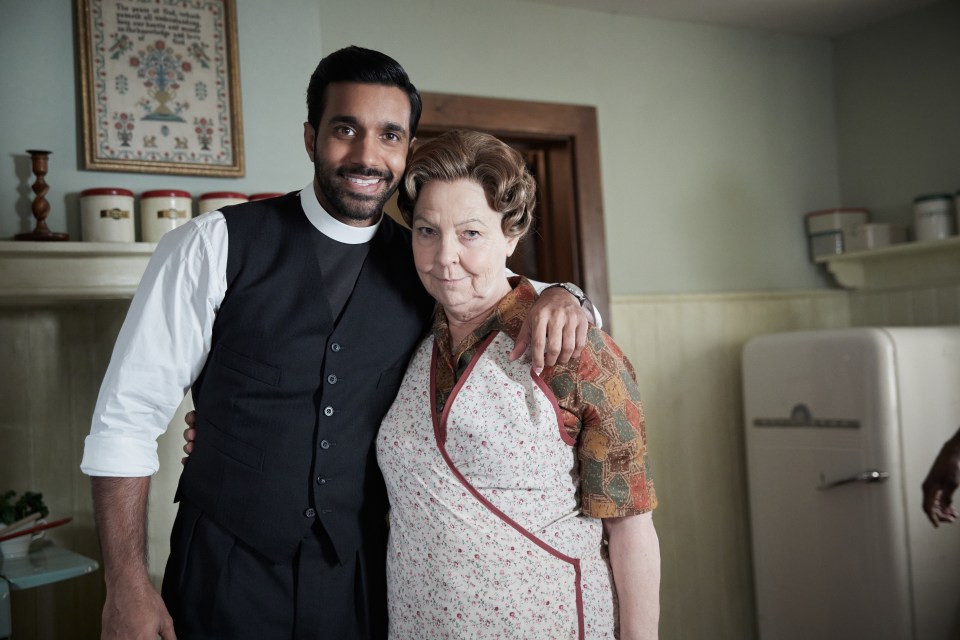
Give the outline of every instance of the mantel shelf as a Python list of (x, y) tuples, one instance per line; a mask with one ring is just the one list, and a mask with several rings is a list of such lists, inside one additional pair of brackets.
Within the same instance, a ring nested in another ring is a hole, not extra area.
[(865, 290), (880, 290), (922, 286), (936, 286), (960, 283), (960, 237), (955, 236), (941, 240), (924, 242), (908, 242), (875, 249), (847, 253), (834, 256), (821, 256), (816, 259), (816, 263), (825, 264), (840, 285), (847, 288)]
[(87, 300), (124, 299), (132, 296), (156, 247), (156, 243), (50, 242), (0, 241), (0, 304), (28, 304), (40, 302), (71, 302)]

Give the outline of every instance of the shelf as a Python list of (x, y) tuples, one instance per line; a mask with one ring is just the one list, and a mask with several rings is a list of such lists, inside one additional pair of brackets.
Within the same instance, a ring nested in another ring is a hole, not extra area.
[(149, 260), (156, 247), (155, 243), (50, 242), (0, 241), (0, 304), (28, 304), (40, 302), (69, 302), (87, 300), (123, 299), (132, 297)]
[(12, 590), (26, 589), (53, 583), (91, 573), (99, 568), (98, 562), (74, 552), (63, 548), (49, 541), (45, 541), (32, 548), (27, 556), (0, 559), (0, 577), (8, 582)]
[(942, 240), (923, 242), (907, 242), (874, 249), (816, 258), (815, 263), (825, 264), (840, 285), (846, 288), (864, 290), (879, 290), (923, 286), (933, 286), (960, 284), (960, 237), (953, 236)]
[(49, 541), (43, 541), (24, 557), (6, 558), (0, 557), (0, 638), (7, 638), (12, 634), (11, 591), (27, 589), (51, 584), (91, 573), (100, 567), (97, 561), (60, 547)]

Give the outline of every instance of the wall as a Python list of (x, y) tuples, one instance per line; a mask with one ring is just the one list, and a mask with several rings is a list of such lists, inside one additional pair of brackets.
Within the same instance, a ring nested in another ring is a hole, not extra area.
[(646, 413), (651, 463), (660, 505), (654, 515), (660, 540), (663, 571), (661, 594), (661, 637), (666, 639), (741, 640), (755, 637), (752, 567), (744, 449), (740, 353), (747, 340), (755, 335), (781, 331), (841, 327), (849, 324), (848, 298), (844, 292), (796, 292), (779, 294), (730, 294), (675, 296), (628, 296), (615, 299), (613, 313), (618, 342), (635, 366)]
[[(598, 105), (616, 338), (637, 366), (648, 416), (655, 477), (662, 505), (655, 516), (664, 555), (662, 638), (747, 640), (755, 636), (743, 454), (739, 352), (747, 338), (765, 332), (856, 324), (957, 324), (960, 293), (954, 288), (850, 295), (817, 289), (826, 281), (806, 262), (799, 213), (835, 204), (840, 194), (879, 207), (890, 171), (869, 178), (877, 152), (866, 142), (898, 126), (889, 115), (857, 135), (858, 112), (886, 100), (868, 85), (847, 93), (842, 88), (862, 74), (897, 86), (928, 72), (927, 47), (947, 48), (958, 31), (954, 12), (950, 28), (938, 29), (929, 16), (921, 21), (939, 44), (915, 42), (892, 24), (884, 37), (842, 39), (837, 45), (838, 125), (834, 124), (832, 44), (822, 41), (492, 0), (488, 2), (406, 0), (389, 3), (298, 0), (282, 6), (238, 0), (248, 177), (237, 181), (179, 178), (193, 192), (234, 187), (248, 191), (297, 188), (310, 177), (301, 153), (302, 91), (308, 73), (322, 53), (353, 42), (388, 50), (404, 63), (424, 90)], [(77, 522), (50, 535), (68, 546), (96, 555), (87, 480), (76, 469), (94, 398), (126, 305), (103, 301), (88, 305), (0, 308), (0, 448), (18, 453), (0, 468), (0, 487), (28, 485), (44, 491), (56, 512), (73, 515)], [(29, 223), (29, 173), (21, 150), (39, 146), (51, 149), (52, 226), (76, 228), (69, 212), (78, 190), (121, 180), (136, 192), (169, 184), (169, 177), (78, 172), (71, 22), (64, 1), (7, 0), (0, 28), (0, 55), (19, 64), (0, 65), (0, 147), (8, 163), (0, 178), (0, 236), (10, 236)], [(16, 638), (96, 638), (102, 592), (98, 575), (13, 596)], [(163, 469), (154, 481), (151, 509), (152, 572), (159, 577), (172, 512), (171, 495), (179, 469), (180, 417), (161, 442)], [(948, 113), (929, 121), (903, 104), (911, 132), (945, 131), (958, 124)], [(927, 148), (933, 165), (950, 160), (952, 151), (934, 144)], [(955, 70), (960, 57), (953, 53), (945, 68)], [(921, 52), (919, 65), (910, 64), (914, 50)], [(916, 182), (898, 191), (928, 188)], [(764, 293), (712, 293), (754, 289)]]
[(840, 155), (840, 180), (843, 203), (853, 206), (865, 206), (873, 210), (876, 220), (909, 224), (912, 219), (911, 206), (913, 197), (921, 194), (960, 191), (960, 120), (957, 116), (960, 99), (960, 82), (956, 81), (960, 60), (960, 0), (947, 0), (894, 21), (886, 22), (841, 38), (836, 47), (837, 109)]
[[(801, 213), (834, 204), (838, 198), (833, 103), (831, 45), (825, 41), (500, 0), (480, 2), (413, 0), (389, 3), (367, 0), (346, 3), (324, 0), (321, 13), (321, 38), (325, 52), (352, 43), (381, 48), (400, 59), (423, 90), (597, 105), (599, 118), (601, 161), (611, 284), (613, 294), (805, 288), (823, 286), (819, 273), (806, 263)], [(377, 19), (355, 29), (357, 15), (377, 15)]]
[[(748, 511), (744, 461), (740, 351), (750, 337), (770, 332), (861, 325), (928, 325), (960, 322), (960, 286), (931, 289), (851, 294), (838, 291), (803, 291), (776, 293), (620, 296), (613, 299), (612, 318), (617, 327), (617, 340), (636, 367), (647, 416), (652, 467), (661, 504), (655, 515), (663, 561), (661, 637), (672, 639), (742, 640), (755, 637)], [(43, 490), (54, 514), (71, 514), (76, 522), (49, 533), (52, 539), (89, 556), (98, 557), (88, 482), (76, 467), (99, 380), (104, 371), (127, 304), (120, 300), (76, 305), (0, 309), (0, 396), (0, 442), (17, 454), (0, 468), (0, 486), (31, 486)], [(102, 587), (100, 573), (50, 587), (13, 594), (15, 637), (58, 638), (97, 638)], [(158, 585), (168, 549), (168, 535), (174, 512), (172, 496), (179, 470), (182, 416), (189, 405), (188, 399), (159, 443), (162, 470), (153, 479), (150, 508), (151, 575)]]
[[(48, 531), (47, 537), (88, 557), (100, 557), (94, 528), (89, 480), (79, 472), (78, 465), (97, 390), (127, 305), (124, 301), (92, 304), (22, 308), (0, 308), (0, 375), (0, 446), (3, 452), (0, 468), (0, 490), (13, 488), (20, 492), (28, 489), (41, 492), (50, 511), (50, 519), (73, 516), (71, 524)], [(99, 614), (104, 594), (102, 574), (96, 573), (47, 587), (12, 593), (13, 638), (99, 638)]]
[(126, 187), (137, 194), (149, 189), (181, 188), (196, 196), (207, 191), (236, 190), (247, 193), (298, 190), (312, 178), (302, 141), (302, 124), (305, 119), (305, 84), (322, 53), (318, 34), (319, 8), (314, 0), (285, 0), (281, 11), (272, 3), (238, 0), (238, 33), (246, 160), (246, 178), (234, 179), (81, 171), (79, 79), (74, 58), (75, 44), (70, 0), (3, 0), (0, 24), (0, 58), (8, 62), (0, 66), (0, 193), (0, 238), (9, 238), (19, 232), (32, 230), (34, 222), (30, 209), (33, 181), (27, 149), (52, 149), (48, 178), (51, 211), (47, 222), (55, 231), (68, 231), (74, 240), (79, 239), (79, 191), (100, 186)]
[(6, 162), (0, 184), (0, 238), (32, 228), (28, 147), (53, 149), (49, 174), (52, 227), (78, 235), (77, 195), (84, 187), (122, 185), (136, 191), (174, 185), (197, 194), (213, 189), (278, 190), (300, 188), (311, 175), (302, 149), (303, 93), (311, 69), (322, 54), (353, 42), (387, 51), (403, 63), (423, 90), (594, 105), (598, 106), (611, 286), (613, 294), (811, 288), (825, 285), (818, 271), (807, 263), (800, 216), (804, 211), (833, 205), (838, 198), (830, 43), (821, 40), (600, 13), (505, 0), (437, 2), (433, 0), (297, 0), (277, 6), (252, 0), (238, 0), (241, 81), (248, 167), (246, 178), (235, 180), (79, 171), (75, 82), (71, 59), (74, 48), (69, 4), (60, 0), (6, 0), (0, 30), (0, 55), (19, 64), (0, 65), (0, 86), (22, 88), (3, 91), (0, 100), (0, 149)]

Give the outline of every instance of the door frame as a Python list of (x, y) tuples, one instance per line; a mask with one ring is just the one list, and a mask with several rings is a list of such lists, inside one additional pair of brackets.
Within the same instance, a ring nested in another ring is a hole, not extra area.
[(596, 107), (587, 106), (423, 92), (423, 110), (417, 132), (434, 135), (456, 128), (476, 129), (502, 137), (551, 143), (547, 150), (550, 175), (558, 178), (550, 181), (550, 199), (555, 215), (545, 222), (552, 248), (560, 259), (550, 277), (579, 283), (603, 316), (605, 329), (609, 334), (612, 325), (604, 227), (597, 118)]

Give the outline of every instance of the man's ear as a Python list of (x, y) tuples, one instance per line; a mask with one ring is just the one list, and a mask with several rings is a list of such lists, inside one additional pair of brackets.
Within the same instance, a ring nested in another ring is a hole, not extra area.
[(315, 162), (315, 155), (316, 131), (309, 122), (304, 122), (304, 145), (311, 162)]
[(415, 137), (411, 139), (408, 148), (408, 152), (406, 158), (406, 165), (409, 165), (416, 147), (417, 138)]

